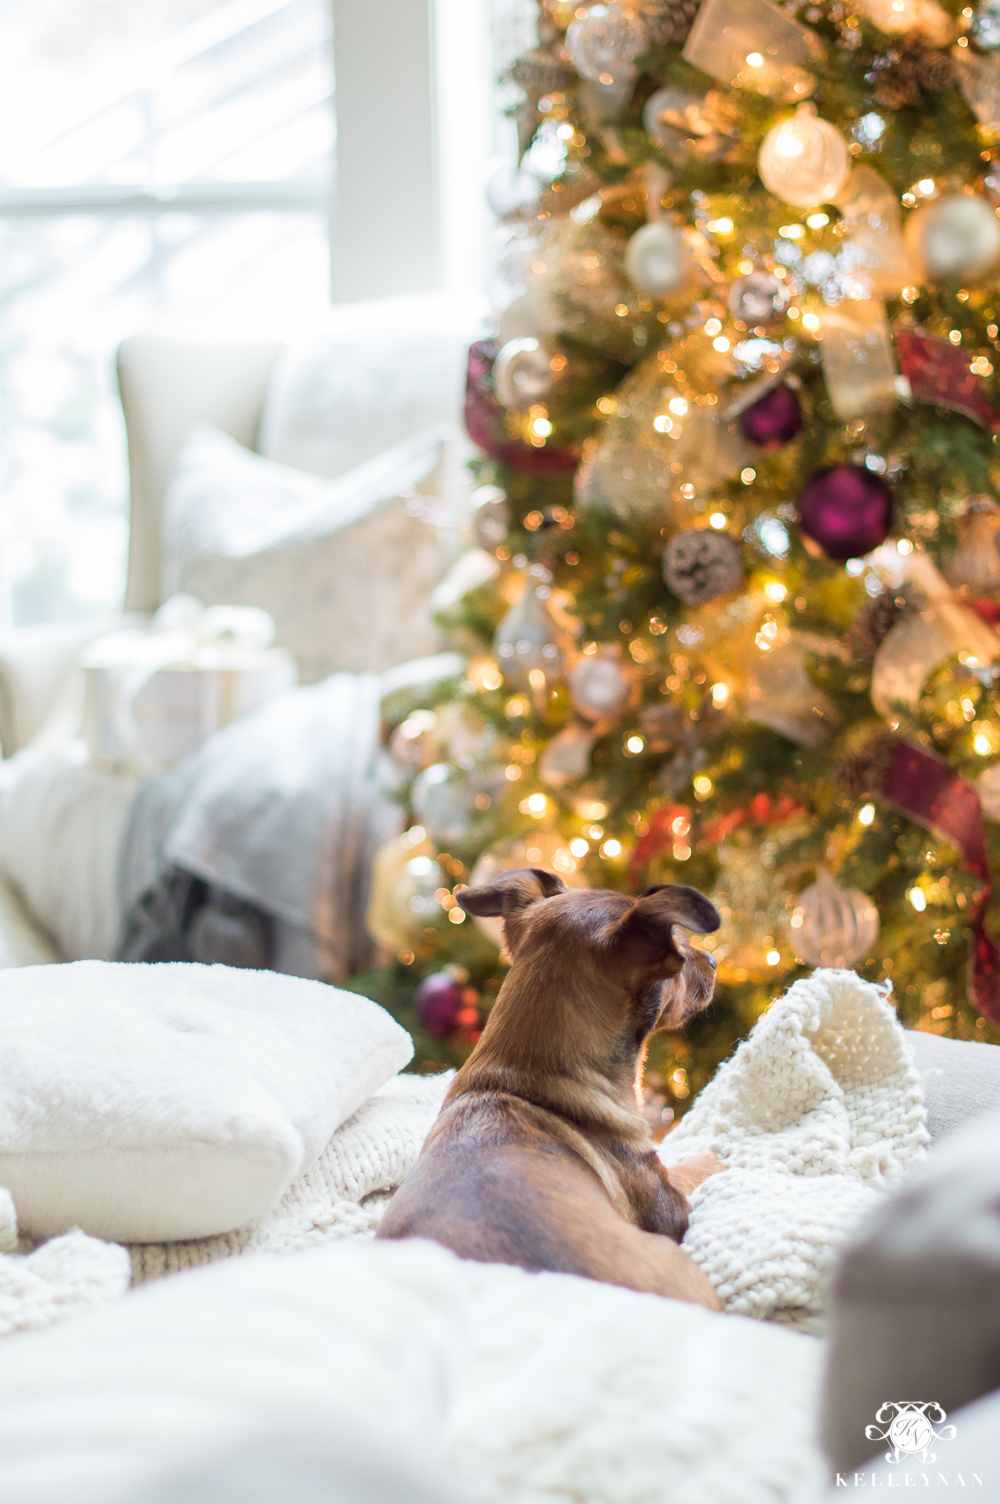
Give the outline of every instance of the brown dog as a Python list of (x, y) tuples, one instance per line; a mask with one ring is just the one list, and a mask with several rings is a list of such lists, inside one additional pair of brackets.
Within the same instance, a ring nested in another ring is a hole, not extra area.
[(653, 1150), (650, 1128), (638, 1110), (636, 1088), (647, 1040), (659, 1028), (675, 1028), (708, 1005), (714, 990), (714, 959), (677, 941), (675, 925), (700, 933), (717, 930), (720, 917), (711, 903), (689, 886), (655, 887), (638, 901), (609, 890), (567, 890), (557, 875), (533, 868), (504, 873), (488, 887), (462, 890), (457, 899), (467, 913), (503, 917), (512, 964), (479, 1042), (455, 1080), (414, 1168), (392, 1198), (378, 1232), (380, 1238), (429, 1237), (469, 1259), (565, 1272), (720, 1308), (709, 1279), (677, 1245), (687, 1228), (688, 1206), (684, 1194), (721, 1165), (691, 1161), (669, 1176)]

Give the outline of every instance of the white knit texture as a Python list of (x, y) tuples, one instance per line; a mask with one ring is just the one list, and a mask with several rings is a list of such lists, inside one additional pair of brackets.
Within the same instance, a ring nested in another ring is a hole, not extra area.
[(266, 1218), (230, 1234), (197, 1240), (131, 1246), (134, 1284), (246, 1252), (289, 1252), (331, 1239), (373, 1237), (387, 1200), (415, 1162), (454, 1075), (450, 1072), (425, 1077), (398, 1075), (374, 1094), (337, 1132), (312, 1168), (291, 1185), (273, 1211)]
[(129, 1259), (125, 1249), (90, 1237), (75, 1229), (26, 1254), (19, 1254), (14, 1202), (7, 1191), (0, 1189), (0, 1336), (41, 1327), (90, 1306), (102, 1304), (126, 1292), (130, 1281)]
[[(795, 1332), (576, 1277), (462, 1260), (433, 1242), (333, 1242), (278, 1258), (237, 1258), (149, 1285), (121, 1301), (16, 1344), (0, 1344), (0, 1499), (9, 1504), (100, 1504), (166, 1496), (150, 1485), (151, 1477), (177, 1474), (212, 1452), (287, 1424), (375, 1437), (438, 1467), (469, 1504), (816, 1504), (827, 1477), (814, 1435), (822, 1344)], [(332, 1477), (325, 1497), (342, 1498)]]
[(851, 1225), (924, 1154), (928, 1139), (919, 1076), (911, 1061), (904, 1034), (883, 989), (847, 971), (823, 969), (793, 984), (786, 995), (774, 1002), (659, 1149), (668, 1166), (693, 1154), (713, 1151), (728, 1168), (707, 1180), (692, 1196), (691, 1223), (683, 1245), (712, 1281), (727, 1310), (818, 1332), (822, 1327), (828, 1282), (838, 1248)]

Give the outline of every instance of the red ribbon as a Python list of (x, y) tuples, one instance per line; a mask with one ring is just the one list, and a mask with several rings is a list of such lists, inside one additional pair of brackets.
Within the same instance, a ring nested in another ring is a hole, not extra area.
[(982, 381), (971, 369), (967, 350), (926, 334), (908, 331), (896, 331), (895, 342), (901, 371), (910, 384), (913, 400), (954, 410), (968, 417), (987, 430), (1000, 426), (1000, 418), (986, 399)]
[(881, 790), (884, 799), (907, 817), (955, 842), (961, 855), (963, 868), (982, 879), (983, 884), (970, 915), (972, 937), (968, 984), (969, 998), (978, 1011), (1000, 1025), (1000, 950), (984, 928), (992, 889), (990, 867), (979, 797), (974, 787), (956, 775), (940, 758), (898, 739)]

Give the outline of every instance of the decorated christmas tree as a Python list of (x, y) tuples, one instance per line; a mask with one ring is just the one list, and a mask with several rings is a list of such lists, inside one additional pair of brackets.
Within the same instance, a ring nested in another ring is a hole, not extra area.
[(1000, 2), (984, 0), (976, 11), (943, 1), (635, 0), (635, 5), (542, 0), (535, 45), (506, 75), (523, 158), (517, 176), (491, 187), (504, 218), (492, 284), (504, 291), (496, 336), (470, 351), (466, 425), (481, 451), (472, 540), (443, 591), (445, 621), (469, 657), (466, 673), (427, 698), (390, 705), (390, 748), (410, 826), (378, 855), (369, 922), (388, 964), (365, 981), (415, 1033), (423, 1061), (455, 1061), (470, 1049), (505, 971), (497, 920), (467, 920), (453, 895), (506, 867), (546, 866), (574, 883), (640, 892), (652, 883), (684, 882), (712, 896), (720, 911), (717, 1003), (682, 1036), (660, 1036), (646, 1072), (651, 1115), (670, 1121), (781, 987), (815, 965), (854, 966), (864, 978), (889, 979), (904, 1023), (965, 1039), (1000, 1040), (1000, 955), (992, 939), (991, 874), (1000, 860), (1000, 509), (996, 354), (1000, 344)]

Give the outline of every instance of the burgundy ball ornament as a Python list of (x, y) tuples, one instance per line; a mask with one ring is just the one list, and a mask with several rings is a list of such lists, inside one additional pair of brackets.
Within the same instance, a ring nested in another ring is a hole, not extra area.
[(891, 527), (893, 507), (891, 490), (883, 479), (865, 468), (851, 464), (840, 464), (817, 471), (806, 484), (798, 499), (801, 530), (820, 546), (829, 558), (841, 561), (865, 555), (885, 541)]
[(460, 1014), (464, 1008), (463, 989), (447, 971), (428, 976), (419, 985), (415, 998), (415, 1007), (419, 1021), (429, 1034), (442, 1037), (449, 1035), (458, 1027)]
[(740, 429), (747, 440), (766, 449), (776, 449), (789, 442), (799, 431), (802, 425), (802, 413), (800, 404), (795, 394), (788, 386), (781, 383), (740, 413), (739, 418)]

